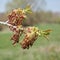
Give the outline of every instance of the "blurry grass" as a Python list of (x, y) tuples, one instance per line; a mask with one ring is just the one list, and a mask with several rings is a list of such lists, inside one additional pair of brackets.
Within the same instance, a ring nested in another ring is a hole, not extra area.
[(47, 29), (51, 29), (54, 31), (52, 31), (50, 36), (49, 37), (49, 41), (42, 37), (39, 37), (36, 41), (32, 47), (31, 46), (29, 50), (23, 50), (18, 43), (15, 47), (12, 45), (12, 41), (10, 41), (10, 38), (12, 34), (10, 33), (4, 33), (0, 32), (0, 60), (60, 60), (60, 25), (58, 24), (42, 24), (38, 25), (34, 25), (36, 26), (40, 27), (38, 28), (43, 30)]

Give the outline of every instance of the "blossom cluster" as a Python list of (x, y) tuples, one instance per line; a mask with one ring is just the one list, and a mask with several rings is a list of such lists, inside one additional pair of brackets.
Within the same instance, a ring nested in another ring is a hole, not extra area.
[[(8, 16), (8, 21), (7, 22), (11, 31), (14, 33), (12, 37), (11, 36), (11, 40), (13, 40), (13, 45), (16, 45), (14, 44), (19, 43), (20, 44), (23, 49), (29, 49), (29, 47), (33, 45), (33, 43), (37, 40), (38, 36), (42, 36), (48, 38), (47, 35), (49, 35), (51, 30), (50, 29), (48, 30), (43, 31), (38, 29), (39, 28), (32, 26), (33, 27), (28, 26), (30, 27), (23, 27), (22, 23), (23, 21), (24, 20), (25, 20), (27, 12), (28, 13), (30, 13), (30, 9), (29, 8), (23, 9), (17, 8), (19, 9), (14, 9)], [(20, 43), (19, 41), (19, 39), (23, 33), (24, 35), (24, 37), (22, 41)]]

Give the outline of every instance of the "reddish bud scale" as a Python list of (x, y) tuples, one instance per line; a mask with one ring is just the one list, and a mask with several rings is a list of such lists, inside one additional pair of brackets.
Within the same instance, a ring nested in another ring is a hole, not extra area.
[(21, 12), (23, 11), (19, 12), (19, 15), (18, 13), (18, 9), (16, 9), (17, 11), (14, 11), (14, 10), (8, 15), (8, 19), (9, 19), (8, 23), (15, 26), (21, 25), (23, 20), (25, 17), (23, 16), (25, 16), (23, 12)]
[(14, 34), (11, 39), (12, 40), (14, 41), (13, 44), (20, 42), (19, 41), (20, 30), (16, 30), (18, 31), (14, 30)]
[(13, 36), (12, 36), (11, 40), (13, 40), (13, 46), (14, 44), (19, 42), (19, 39), (22, 34), (23, 31), (17, 28), (10, 27), (10, 30), (14, 32)]
[(16, 14), (17, 13), (13, 12), (9, 14), (8, 17), (9, 21), (8, 22), (9, 24), (14, 25), (14, 21), (16, 20)]
[(33, 35), (31, 39), (27, 34), (25, 37), (21, 43), (20, 43), (23, 49), (29, 49), (29, 47), (33, 45), (34, 41), (37, 39), (38, 35), (35, 34), (34, 37)]
[(12, 38), (10, 39), (14, 41), (13, 44), (13, 45), (19, 42), (19, 33), (18, 35), (14, 34)]

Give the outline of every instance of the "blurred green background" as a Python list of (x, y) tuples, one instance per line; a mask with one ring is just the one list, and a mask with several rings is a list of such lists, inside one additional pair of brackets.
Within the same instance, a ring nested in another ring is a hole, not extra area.
[[(39, 29), (44, 30), (48, 29), (52, 29), (52, 31), (49, 37), (49, 41), (42, 37), (39, 37), (35, 42), (31, 48), (30, 46), (30, 49), (23, 50), (20, 45), (21, 44), (16, 44), (16, 46), (14, 46), (12, 45), (12, 41), (10, 41), (11, 35), (12, 37), (12, 32), (10, 31), (8, 27), (0, 24), (0, 60), (60, 60), (60, 11), (57, 11), (60, 9), (59, 5), (60, 6), (59, 2), (60, 3), (58, 0), (50, 0), (52, 1), (48, 0), (38, 0), (40, 1), (36, 0), (9, 0), (9, 1), (7, 0), (2, 1), (4, 0), (0, 1), (1, 5), (0, 6), (5, 3), (3, 3), (4, 1), (7, 3), (3, 6), (5, 6), (5, 10), (2, 12), (1, 12), (3, 9), (4, 8), (0, 9), (0, 21), (5, 21), (9, 18), (7, 18), (8, 15), (13, 9), (18, 8), (24, 8), (28, 5), (32, 6), (31, 7), (32, 13), (31, 15), (28, 15), (28, 17), (23, 23), (24, 26), (37, 26)], [(20, 40), (22, 39), (24, 38), (20, 38)]]

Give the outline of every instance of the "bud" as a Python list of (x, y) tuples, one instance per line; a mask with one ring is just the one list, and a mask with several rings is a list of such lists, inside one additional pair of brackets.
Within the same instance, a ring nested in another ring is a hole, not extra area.
[(12, 37), (11, 36), (11, 40), (13, 40), (13, 46), (15, 43), (19, 43), (19, 39), (22, 34), (23, 34), (23, 30), (21, 29), (20, 31), (20, 28), (22, 28), (22, 26), (18, 26), (15, 28), (12, 27), (14, 26), (11, 26), (9, 27), (12, 32), (14, 33)]
[(26, 16), (22, 9), (19, 8), (14, 10), (8, 15), (8, 20), (9, 18), (8, 23), (15, 26), (21, 25), (23, 20), (27, 17)]
[(36, 32), (39, 30), (35, 27), (30, 27), (26, 28), (27, 32), (26, 30), (25, 37), (21, 43), (20, 43), (23, 49), (27, 49), (25, 48), (29, 49), (29, 47), (33, 45), (34, 41), (37, 40), (38, 34)]

